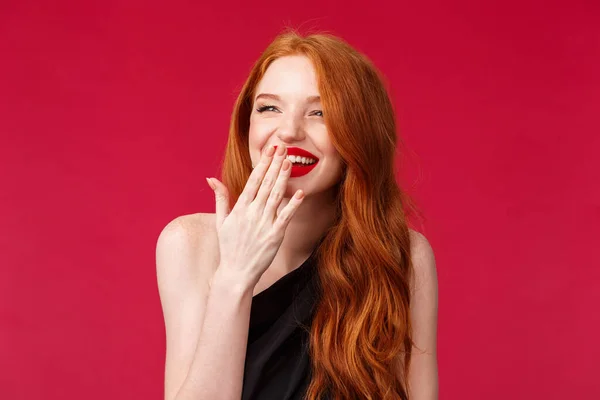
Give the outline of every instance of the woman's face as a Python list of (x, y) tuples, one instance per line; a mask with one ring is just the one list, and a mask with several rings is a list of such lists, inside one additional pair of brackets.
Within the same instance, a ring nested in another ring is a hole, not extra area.
[(288, 147), (288, 156), (294, 153), (294, 148), (305, 150), (312, 154), (317, 161), (313, 166), (293, 166), (292, 173), (288, 181), (285, 197), (289, 198), (300, 188), (308, 196), (327, 191), (339, 181), (342, 171), (342, 162), (340, 156), (331, 143), (325, 123), (317, 85), (316, 73), (309, 58), (299, 55), (280, 57), (272, 62), (257, 86), (250, 119), (249, 138), (249, 147), (252, 165), (257, 165), (262, 155), (270, 145)]

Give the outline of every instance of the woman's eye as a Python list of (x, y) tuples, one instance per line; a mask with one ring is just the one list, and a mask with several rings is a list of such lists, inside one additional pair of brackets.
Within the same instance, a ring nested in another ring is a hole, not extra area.
[[(257, 112), (262, 113), (266, 111), (278, 111), (277, 107), (272, 105), (265, 105), (258, 108), (257, 107)], [(316, 115), (322, 117), (323, 115), (323, 111), (321, 110), (315, 110), (313, 114), (311, 115)]]
[(261, 107), (260, 107), (256, 110), (260, 113), (264, 112), (265, 111), (275, 111), (276, 107), (271, 105), (266, 105)]

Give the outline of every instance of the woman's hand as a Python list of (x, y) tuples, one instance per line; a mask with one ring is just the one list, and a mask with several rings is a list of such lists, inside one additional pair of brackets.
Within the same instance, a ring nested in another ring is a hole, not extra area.
[(304, 195), (299, 189), (277, 216), (277, 210), (283, 198), (291, 171), (291, 162), (286, 159), (287, 149), (284, 145), (277, 147), (277, 155), (273, 147), (268, 149), (252, 172), (244, 188), (232, 210), (229, 210), (229, 193), (224, 184), (214, 178), (207, 180), (215, 192), (216, 202), (216, 227), (218, 238), (220, 255), (219, 272), (235, 282), (253, 287), (272, 262), (283, 240), (286, 228), (301, 202)]

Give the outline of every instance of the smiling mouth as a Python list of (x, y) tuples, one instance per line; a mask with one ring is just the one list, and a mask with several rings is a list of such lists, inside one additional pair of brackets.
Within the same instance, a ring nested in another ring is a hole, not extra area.
[(293, 155), (289, 155), (285, 158), (287, 159), (291, 162), (293, 167), (307, 167), (316, 164), (319, 160), (315, 158), (306, 157), (302, 157)]
[[(292, 146), (287, 148), (287, 154), (286, 158), (291, 161), (293, 166), (298, 167), (305, 167), (313, 165), (319, 162), (319, 159), (314, 155), (308, 151), (298, 147)], [(278, 145), (275, 145), (275, 149), (277, 150)]]

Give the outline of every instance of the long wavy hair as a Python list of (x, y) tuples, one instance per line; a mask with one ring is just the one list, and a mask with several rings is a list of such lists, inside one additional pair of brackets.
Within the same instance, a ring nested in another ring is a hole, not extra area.
[(276, 37), (255, 63), (235, 103), (226, 150), (222, 163), (221, 179), (228, 188), (232, 208), (237, 201), (252, 171), (248, 141), (249, 127), (255, 89), (270, 64), (279, 57), (290, 55), (305, 55), (311, 60), (316, 71), (325, 122), (332, 142), (343, 160), (343, 177), (335, 187), (337, 206), (335, 222), (324, 235), (317, 251), (318, 275), (321, 291), (310, 330), (311, 381), (305, 399), (408, 399), (408, 372), (413, 344), (410, 317), (412, 266), (410, 254), (410, 238), (407, 220), (410, 212), (418, 210), (410, 197), (398, 187), (394, 172), (394, 159), (399, 140), (396, 133), (395, 113), (386, 88), (386, 81), (369, 59), (340, 38), (327, 33), (315, 33), (303, 36), (293, 29), (288, 29)]

